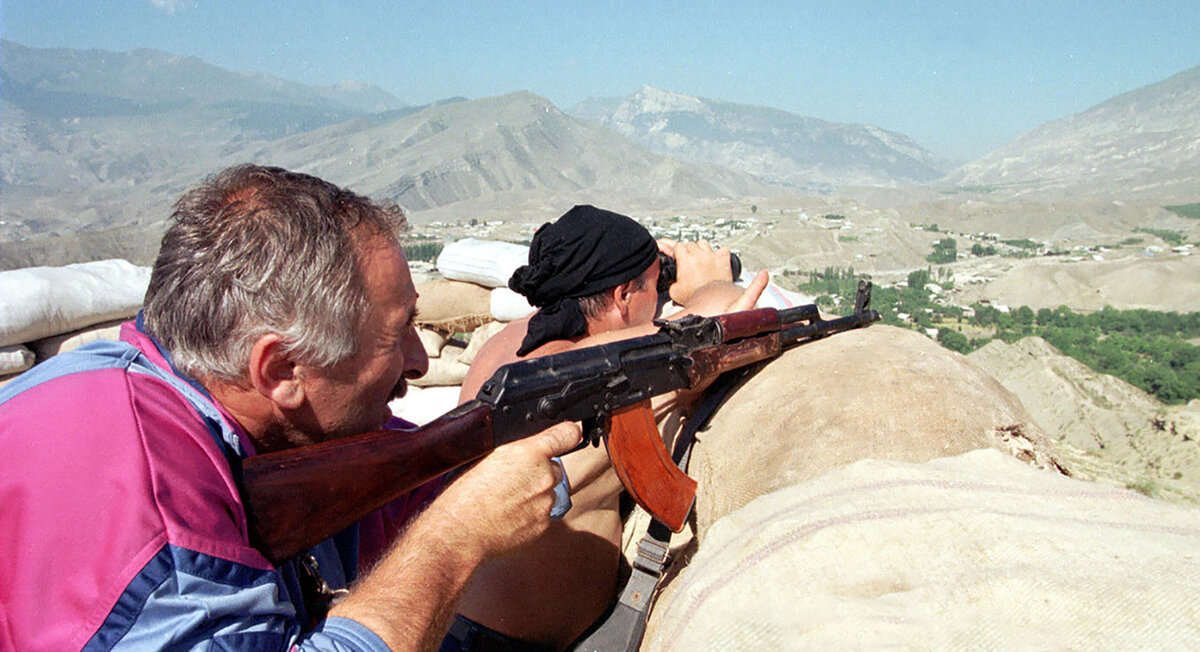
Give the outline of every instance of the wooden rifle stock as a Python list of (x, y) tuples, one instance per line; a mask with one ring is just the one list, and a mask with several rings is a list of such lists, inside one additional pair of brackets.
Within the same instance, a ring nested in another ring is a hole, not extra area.
[(307, 550), (407, 492), (440, 475), (484, 456), (494, 448), (491, 407), (473, 400), (414, 431), (382, 430), (295, 449), (253, 456), (242, 461), (243, 491), (253, 544), (272, 562), (279, 562)]

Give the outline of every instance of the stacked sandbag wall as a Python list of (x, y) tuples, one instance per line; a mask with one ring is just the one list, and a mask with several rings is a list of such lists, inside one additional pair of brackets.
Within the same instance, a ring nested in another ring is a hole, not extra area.
[(115, 259), (55, 267), (36, 267), (0, 272), (0, 385), (38, 362), (96, 339), (116, 339), (119, 324), (135, 315), (140, 307), (149, 281), (150, 269), (134, 265), (124, 260)]

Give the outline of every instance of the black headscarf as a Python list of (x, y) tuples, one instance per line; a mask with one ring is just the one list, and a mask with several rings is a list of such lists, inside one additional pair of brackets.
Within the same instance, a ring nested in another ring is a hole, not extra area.
[(551, 341), (586, 335), (587, 323), (578, 299), (609, 289), (638, 277), (658, 258), (657, 242), (645, 228), (629, 217), (587, 205), (574, 206), (555, 222), (545, 224), (534, 234), (529, 253), (529, 264), (518, 268), (509, 280), (509, 287), (524, 296), (539, 309), (530, 319), (527, 334), (517, 354), (522, 356)]

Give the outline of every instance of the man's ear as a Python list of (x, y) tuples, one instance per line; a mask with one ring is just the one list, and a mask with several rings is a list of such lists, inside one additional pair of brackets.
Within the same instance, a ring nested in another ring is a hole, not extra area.
[(615, 287), (611, 291), (613, 294), (613, 307), (619, 311), (619, 316), (622, 321), (627, 321), (630, 313), (630, 301), (634, 291), (634, 285), (635, 281), (628, 281)]
[(305, 397), (304, 386), (296, 372), (296, 365), (287, 351), (282, 339), (277, 333), (267, 333), (259, 338), (252, 346), (249, 363), (249, 379), (254, 390), (270, 400), (281, 408), (291, 410), (297, 409), (303, 404)]

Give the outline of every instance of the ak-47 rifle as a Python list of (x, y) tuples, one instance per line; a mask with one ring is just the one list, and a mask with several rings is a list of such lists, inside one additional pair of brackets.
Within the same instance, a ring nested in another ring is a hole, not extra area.
[(697, 387), (724, 372), (778, 356), (787, 349), (840, 331), (866, 326), (880, 318), (869, 306), (871, 283), (860, 281), (853, 315), (824, 321), (813, 304), (782, 310), (763, 308), (705, 318), (696, 316), (658, 323), (658, 333), (509, 364), (499, 369), (472, 400), (413, 431), (382, 430), (309, 446), (250, 457), (243, 462), (243, 491), (254, 543), (269, 559), (278, 562), (298, 554), (430, 479), (478, 459), (500, 445), (527, 437), (563, 421), (583, 421), (585, 443), (607, 442), (609, 457), (624, 487), (642, 507), (677, 533), (682, 529), (695, 497), (696, 483), (674, 465), (657, 430), (649, 404), (650, 398), (673, 391)]

